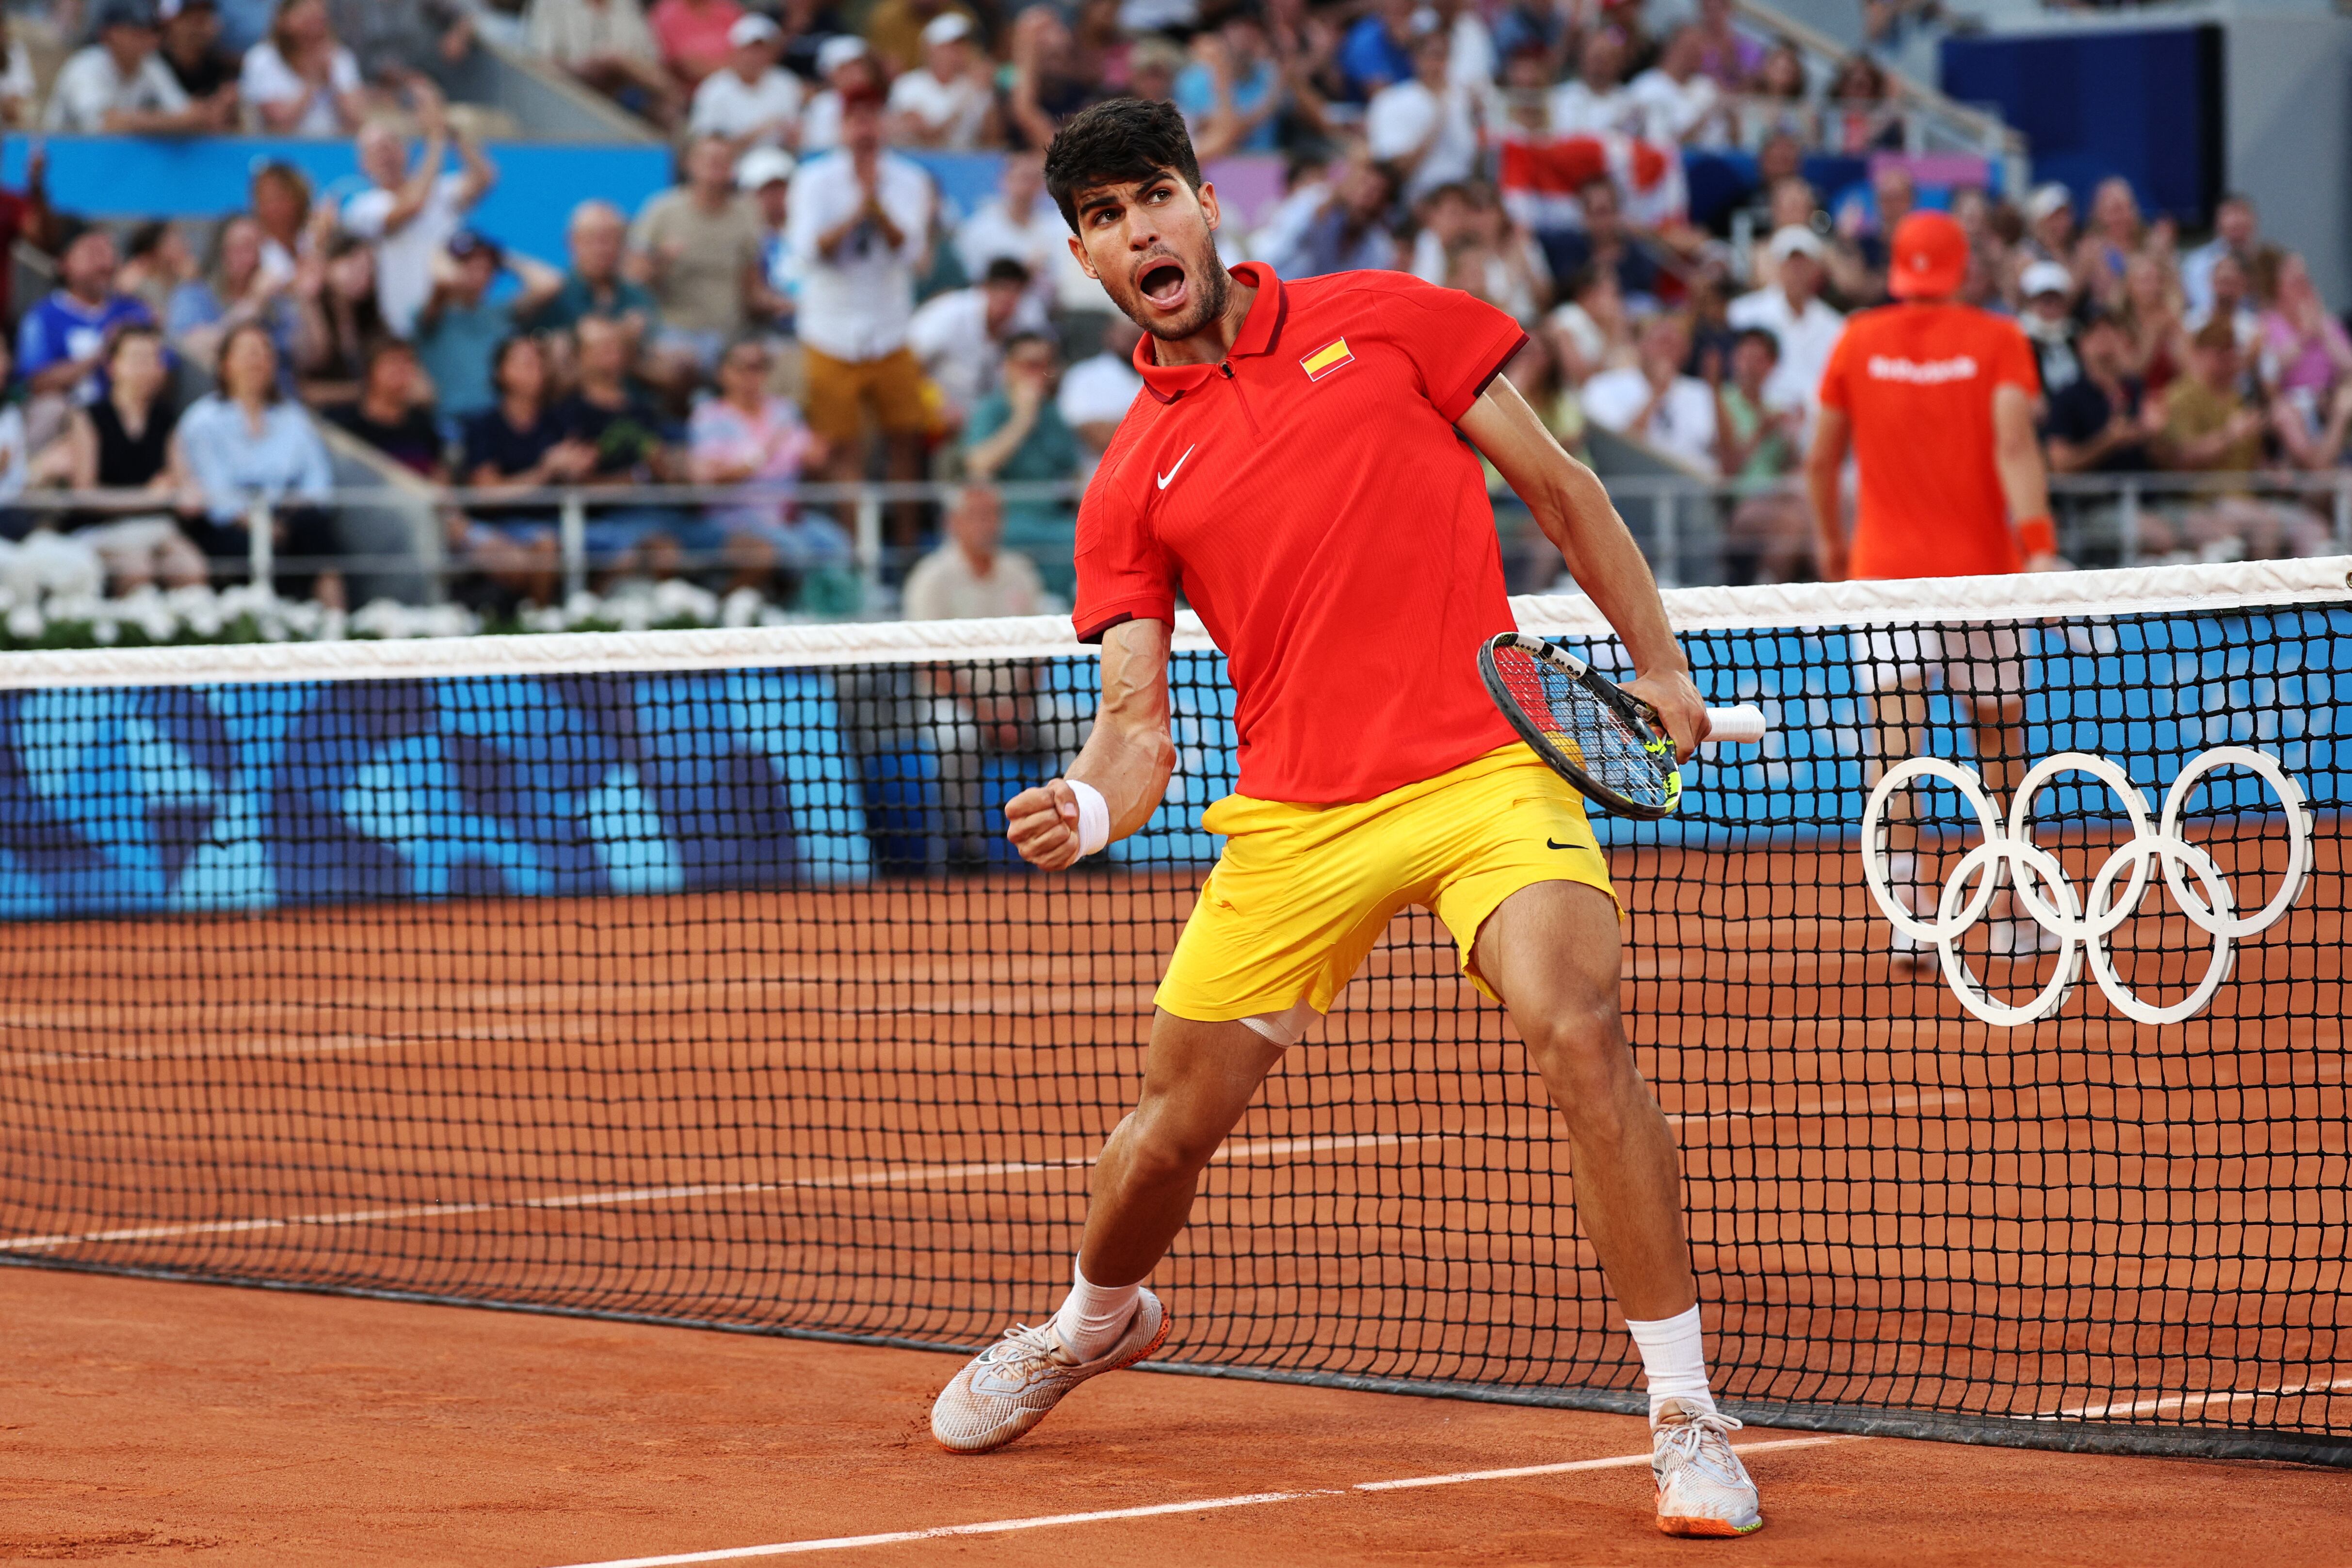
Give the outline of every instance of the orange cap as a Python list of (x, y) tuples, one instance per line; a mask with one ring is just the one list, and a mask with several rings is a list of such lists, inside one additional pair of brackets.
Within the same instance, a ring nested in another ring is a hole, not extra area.
[(1895, 298), (1906, 300), (1936, 300), (1957, 294), (1966, 277), (1969, 253), (1966, 235), (1955, 219), (1941, 212), (1920, 211), (1908, 215), (1897, 225), (1892, 239), (1888, 289)]

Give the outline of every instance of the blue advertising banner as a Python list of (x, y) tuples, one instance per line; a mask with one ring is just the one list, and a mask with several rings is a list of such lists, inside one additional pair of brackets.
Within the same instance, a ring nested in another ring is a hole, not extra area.
[[(863, 882), (874, 877), (1019, 868), (1002, 835), (1003, 801), (1065, 768), (1092, 724), (1097, 673), (1091, 659), (1066, 658), (971, 664), (481, 676), (0, 691), (0, 918), (268, 908), (352, 901), (626, 894)], [(1851, 837), (1861, 819), (1871, 772), (1867, 689), (1971, 661), (2017, 693), (2027, 760), (2075, 750), (2113, 760), (2158, 804), (2183, 766), (2210, 746), (2249, 745), (2276, 759), (2323, 815), (2344, 800), (2347, 755), (2337, 746), (2352, 696), (2352, 610), (2302, 609), (2021, 623), (1996, 628), (1697, 632), (1685, 639), (1709, 701), (1759, 703), (1773, 727), (1763, 747), (1708, 749), (1692, 767), (1683, 812), (1660, 825), (1595, 818), (1604, 844), (1744, 844)], [(1233, 697), (1219, 654), (1180, 652), (1171, 664), (1176, 777), (1146, 829), (1111, 847), (1112, 865), (1203, 867), (1219, 850), (1200, 813), (1236, 785)], [(1969, 763), (1976, 747), (1966, 711), (1928, 678), (1927, 752)], [(2124, 813), (2095, 781), (2074, 777), (2043, 795), (2036, 815), (2113, 822)], [(2268, 812), (2274, 805), (2260, 780), (2238, 771), (2219, 775), (2192, 806), (2200, 815)], [(1580, 646), (1605, 669), (1612, 645)], [(1960, 819), (1956, 795), (1928, 809)]]

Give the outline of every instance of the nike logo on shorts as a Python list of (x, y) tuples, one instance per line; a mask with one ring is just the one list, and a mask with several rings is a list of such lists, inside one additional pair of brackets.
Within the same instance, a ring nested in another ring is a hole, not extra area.
[(1165, 474), (1156, 476), (1159, 489), (1164, 490), (1176, 476), (1197, 446), (1197, 442), (1189, 447), (1173, 467)]
[(1582, 847), (1575, 844), (1566, 845), (1561, 845), (1547, 837), (1547, 847), (1555, 850), (1566, 850), (1578, 848)]

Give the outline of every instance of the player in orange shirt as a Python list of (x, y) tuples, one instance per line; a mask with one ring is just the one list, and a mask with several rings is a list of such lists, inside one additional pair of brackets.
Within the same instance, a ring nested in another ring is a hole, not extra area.
[[(2032, 347), (2013, 321), (1955, 301), (1969, 260), (1965, 232), (1947, 215), (1925, 211), (1906, 216), (1894, 233), (1888, 289), (1898, 302), (1852, 318), (1825, 370), (1807, 478), (1824, 580), (1979, 575), (2060, 567), (2032, 408), (2041, 390)], [(1928, 721), (1927, 693), (1939, 687), (1968, 712), (1984, 782), (2002, 800), (2014, 789), (2022, 749), (2024, 666), (2015, 631), (2006, 627), (1919, 627), (1874, 631), (1857, 639), (1857, 681), (1870, 706), (1874, 758), (1881, 767), (1920, 752)], [(1900, 819), (1888, 826), (1888, 879), (1922, 914), (1915, 824)], [(1994, 952), (2022, 956), (2041, 950), (2048, 937), (2037, 921), (1999, 918), (1992, 931)], [(1859, 505), (1851, 543), (1842, 524), (1841, 472), (1850, 450), (1859, 466)], [(1929, 953), (1915, 938), (1895, 931), (1893, 951), (1906, 963)]]

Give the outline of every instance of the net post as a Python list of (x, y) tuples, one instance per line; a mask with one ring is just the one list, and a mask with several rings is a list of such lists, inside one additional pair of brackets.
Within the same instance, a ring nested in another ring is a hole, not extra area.
[(257, 495), (249, 502), (247, 516), (249, 570), (253, 585), (274, 593), (274, 520), (272, 509), (267, 496)]
[(2119, 505), (2120, 550), (2119, 563), (2127, 567), (2138, 564), (2140, 497), (2137, 480), (2126, 478), (2122, 483)]
[(587, 584), (587, 565), (585, 556), (585, 502), (578, 490), (566, 491), (562, 503), (559, 524), (559, 545), (565, 595), (568, 599), (585, 591)]
[(880, 582), (882, 542), (882, 500), (876, 487), (869, 482), (860, 485), (855, 505), (854, 526), (854, 549), (866, 604), (872, 605)]

